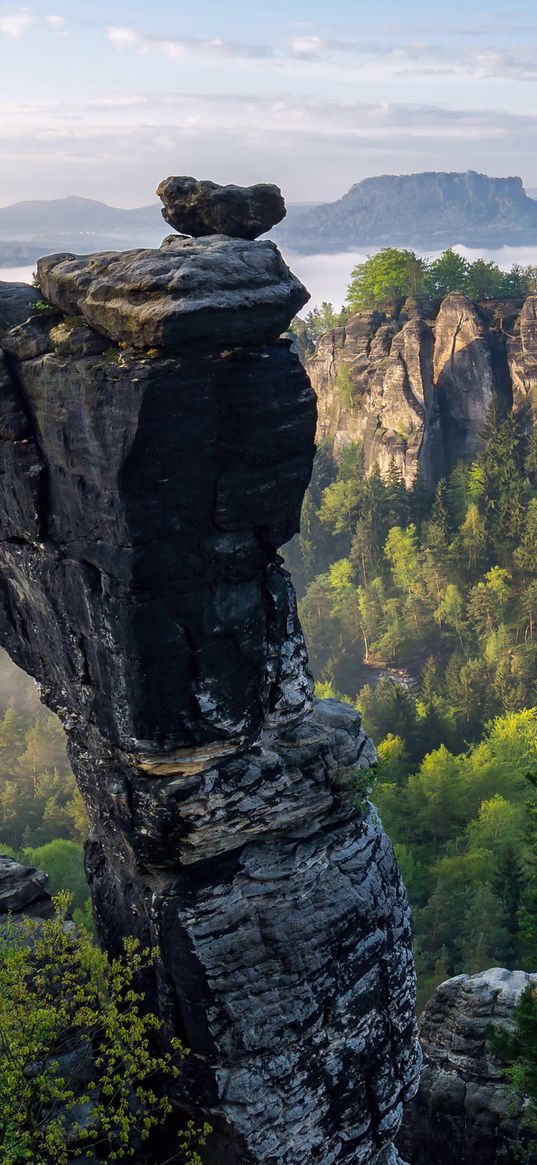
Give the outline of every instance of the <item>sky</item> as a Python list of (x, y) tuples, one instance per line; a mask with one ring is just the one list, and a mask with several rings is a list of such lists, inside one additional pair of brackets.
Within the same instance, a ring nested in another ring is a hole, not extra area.
[(457, 0), (440, 4), (425, 0), (337, 0), (267, 0), (255, 8), (251, 0), (107, 0), (36, 0), (24, 7), (0, 2), (0, 203), (77, 194), (128, 208), (152, 202), (158, 181), (170, 174), (189, 174), (222, 182), (275, 181), (290, 202), (335, 200), (365, 176), (426, 170), (475, 170), (499, 176), (521, 175), (527, 187), (537, 187), (537, 6), (533, 0), (513, 4), (491, 0), (482, 8)]

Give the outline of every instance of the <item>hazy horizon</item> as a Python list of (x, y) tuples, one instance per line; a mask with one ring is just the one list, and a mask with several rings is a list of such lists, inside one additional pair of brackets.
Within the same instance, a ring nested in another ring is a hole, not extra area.
[(475, 170), (497, 176), (521, 175), (526, 187), (537, 187), (537, 115), (534, 111), (537, 76), (537, 14), (529, 0), (522, 0), (507, 14), (499, 0), (471, 12), (460, 0), (453, 0), (448, 15), (436, 16), (424, 0), (409, 0), (402, 15), (397, 0), (385, 0), (381, 16), (357, 10), (353, 0), (344, 0), (328, 15), (319, 0), (296, 0), (293, 5), (274, 0), (269, 15), (237, 0), (224, 6), (205, 0), (185, 11), (170, 0), (156, 0), (150, 8), (139, 0), (70, 0), (36, 0), (27, 6), (0, 2), (0, 39), (4, 88), (0, 108), (0, 146), (3, 162), (0, 184), (0, 204), (77, 194), (126, 208), (149, 205), (158, 181), (169, 173), (190, 173), (224, 182), (276, 181), (290, 202), (335, 200), (363, 177), (434, 170)]

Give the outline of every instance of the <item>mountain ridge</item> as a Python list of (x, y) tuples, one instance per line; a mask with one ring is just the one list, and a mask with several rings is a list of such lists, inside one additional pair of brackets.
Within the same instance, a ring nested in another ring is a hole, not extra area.
[(399, 246), (438, 249), (457, 244), (475, 247), (493, 247), (537, 243), (537, 200), (528, 197), (520, 177), (496, 178), (470, 171), (463, 172), (428, 171), (405, 175), (383, 175), (367, 178), (353, 185), (341, 199), (303, 211), (291, 208), (286, 220), (272, 232), (277, 243), (305, 253), (342, 250), (366, 246)]

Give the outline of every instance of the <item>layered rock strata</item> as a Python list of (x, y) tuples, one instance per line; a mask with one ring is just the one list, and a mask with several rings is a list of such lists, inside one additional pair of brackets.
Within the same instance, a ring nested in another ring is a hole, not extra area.
[(470, 461), (481, 448), (481, 433), (488, 408), (494, 400), (514, 408), (521, 424), (531, 430), (537, 418), (537, 296), (531, 296), (523, 303), (474, 304), (460, 293), (452, 293), (439, 305), (412, 300), (391, 311), (360, 312), (320, 338), (315, 352), (305, 363), (319, 402), (318, 439), (333, 442), (337, 457), (345, 446), (355, 441), (363, 442), (365, 473), (370, 473), (377, 464), (384, 477), (393, 461), (409, 486), (420, 471), (425, 483), (432, 486), (460, 460)]
[(493, 968), (478, 974), (457, 976), (440, 985), (427, 1005), (420, 1022), (420, 1036), (424, 1053), (424, 1062), (419, 1091), (406, 1112), (400, 1139), (402, 1151), (412, 1165), (495, 1165), (508, 1160), (535, 1160), (529, 1149), (534, 1138), (522, 1125), (523, 1105), (516, 1102), (506, 1087), (503, 1066), (492, 1052), (486, 1036), (489, 1025), (509, 1026), (515, 1005), (528, 985), (537, 985), (537, 974)]
[[(130, 932), (160, 949), (156, 974), (146, 985), (150, 1004), (193, 1051), (173, 1102), (183, 1110), (206, 1113), (215, 1130), (207, 1148), (207, 1165), (272, 1165), (388, 1162), (404, 1099), (415, 1091), (419, 1061), (413, 1019), (414, 985), (407, 901), (390, 845), (371, 806), (348, 799), (346, 783), (375, 758), (356, 711), (331, 701), (314, 702), (293, 588), (275, 549), (295, 533), (314, 453), (315, 403), (307, 375), (279, 332), (306, 296), (271, 244), (220, 238), (167, 242), (161, 251), (87, 257), (53, 256), (39, 266), (50, 309), (36, 312), (31, 293), (1, 337), (0, 488), (0, 639), (15, 661), (38, 679), (44, 700), (59, 714), (68, 734), (70, 756), (93, 823), (85, 857), (99, 931), (112, 951)], [(0, 284), (0, 320), (14, 289)], [(152, 1149), (152, 1163), (171, 1151), (163, 1142)]]

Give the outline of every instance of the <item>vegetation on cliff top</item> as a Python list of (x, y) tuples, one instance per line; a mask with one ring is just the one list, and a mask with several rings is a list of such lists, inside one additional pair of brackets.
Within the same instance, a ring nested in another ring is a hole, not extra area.
[(385, 305), (394, 299), (412, 296), (422, 296), (439, 299), (454, 291), (462, 292), (474, 300), (498, 299), (522, 296), (537, 290), (537, 267), (513, 265), (508, 273), (503, 271), (494, 263), (480, 258), (471, 263), (451, 248), (447, 249), (435, 260), (420, 258), (412, 251), (388, 247), (369, 257), (353, 269), (347, 295), (346, 308), (351, 312)]

